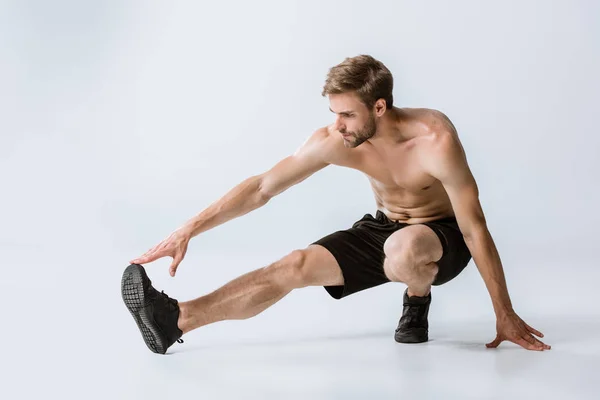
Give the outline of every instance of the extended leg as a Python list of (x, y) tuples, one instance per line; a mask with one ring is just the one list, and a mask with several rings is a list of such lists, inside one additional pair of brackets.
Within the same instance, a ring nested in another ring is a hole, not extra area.
[(180, 341), (183, 334), (201, 326), (218, 321), (236, 319), (246, 319), (258, 314), (282, 298), (293, 289), (315, 285), (344, 285), (344, 279), (340, 268), (332, 254), (321, 245), (311, 245), (305, 249), (294, 251), (275, 263), (240, 276), (212, 293), (187, 302), (179, 302), (154, 288), (143, 267), (138, 264), (132, 264), (126, 268), (123, 274), (121, 285), (122, 298), (136, 323), (148, 348), (153, 352), (164, 354), (175, 341)]
[(294, 289), (309, 286), (340, 285), (344, 283), (342, 273), (334, 257), (323, 247), (316, 245), (312, 245), (304, 249), (295, 251), (268, 266), (247, 273), (231, 281), (213, 292), (190, 301), (179, 303), (180, 311), (178, 326), (185, 333), (202, 326), (219, 321), (248, 319), (258, 314), (277, 302)]

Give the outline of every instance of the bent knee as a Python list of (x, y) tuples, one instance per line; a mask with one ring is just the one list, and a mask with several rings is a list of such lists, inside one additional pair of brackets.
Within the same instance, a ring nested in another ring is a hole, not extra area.
[(414, 257), (407, 253), (403, 256), (391, 257), (386, 257), (384, 264), (384, 274), (392, 281), (407, 283), (413, 283), (429, 281), (433, 281), (438, 272), (439, 268), (436, 263), (418, 264), (414, 261)]
[(414, 267), (409, 255), (405, 252), (398, 252), (394, 254), (386, 257), (384, 261), (384, 273), (391, 281), (402, 282), (407, 282), (413, 278), (414, 272)]

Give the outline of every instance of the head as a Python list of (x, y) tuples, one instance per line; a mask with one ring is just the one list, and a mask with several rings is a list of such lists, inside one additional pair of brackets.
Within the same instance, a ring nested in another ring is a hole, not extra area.
[(322, 92), (322, 96), (329, 96), (330, 110), (337, 114), (336, 121), (336, 128), (340, 133), (350, 135), (345, 138), (346, 147), (355, 147), (374, 136), (377, 131), (378, 121), (393, 105), (393, 78), (391, 73), (384, 64), (368, 55), (360, 55), (352, 58), (347, 58), (341, 63), (330, 69)]

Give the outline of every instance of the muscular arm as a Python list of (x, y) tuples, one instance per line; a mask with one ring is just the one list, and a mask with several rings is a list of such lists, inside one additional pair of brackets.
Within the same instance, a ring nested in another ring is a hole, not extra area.
[(496, 246), (488, 229), (479, 199), (478, 187), (468, 165), (464, 151), (455, 132), (445, 131), (441, 129), (424, 159), (424, 163), (428, 172), (442, 183), (451, 201), (459, 227), (490, 295), (496, 315), (500, 315), (512, 312), (512, 307), (507, 288), (504, 272)]
[(320, 170), (329, 164), (326, 160), (326, 154), (328, 150), (328, 146), (326, 142), (328, 138), (328, 132), (324, 129), (320, 129), (313, 133), (295, 153), (283, 159), (268, 171), (261, 175), (261, 182), (260, 189), (265, 197), (271, 198), (284, 191), (294, 185), (301, 182), (316, 172)]
[(542, 333), (528, 325), (514, 311), (508, 292), (502, 264), (496, 247), (490, 233), (487, 228), (485, 220), (478, 197), (478, 188), (469, 168), (464, 151), (460, 143), (455, 129), (446, 117), (442, 115), (433, 132), (437, 137), (432, 142), (431, 147), (424, 158), (424, 163), (430, 174), (441, 181), (451, 201), (461, 232), (490, 294), (497, 319), (496, 323), (497, 337), (485, 346), (489, 348), (495, 348), (503, 341), (508, 340), (530, 350), (547, 351), (552, 347), (542, 342), (534, 336), (545, 337)]
[(199, 214), (187, 222), (182, 228), (193, 237), (205, 231), (209, 230), (230, 220), (246, 214), (266, 204), (270, 199), (303, 180), (329, 164), (325, 161), (328, 148), (327, 142), (329, 135), (325, 129), (318, 129), (298, 149), (295, 153), (283, 159), (270, 169), (262, 174), (253, 176), (245, 180), (233, 188), (221, 198), (212, 204)]

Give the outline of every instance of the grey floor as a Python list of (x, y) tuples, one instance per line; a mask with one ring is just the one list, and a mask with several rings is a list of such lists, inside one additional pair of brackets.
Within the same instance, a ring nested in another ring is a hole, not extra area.
[[(174, 345), (166, 357), (149, 353), (120, 298), (119, 285), (121, 266), (113, 260), (100, 260), (88, 269), (84, 261), (60, 266), (58, 256), (50, 256), (56, 263), (53, 269), (42, 270), (43, 257), (33, 255), (1, 283), (4, 309), (1, 338), (4, 345), (1, 360), (1, 399), (63, 398), (68, 399), (156, 399), (190, 397), (209, 399), (392, 399), (597, 399), (600, 393), (597, 371), (600, 366), (600, 313), (593, 283), (597, 271), (579, 286), (580, 293), (570, 292), (577, 279), (566, 276), (537, 285), (535, 292), (527, 291), (538, 272), (534, 263), (523, 274), (511, 268), (513, 303), (528, 323), (544, 332), (552, 351), (530, 352), (506, 342), (497, 349), (486, 349), (484, 344), (493, 339), (495, 321), (480, 277), (472, 264), (455, 282), (435, 289), (430, 318), (430, 342), (418, 345), (399, 345), (392, 337), (400, 307), (401, 284), (388, 284), (338, 302), (331, 300), (321, 287), (297, 290), (257, 317), (243, 321), (227, 321), (201, 328), (184, 337), (185, 343)], [(212, 272), (191, 268), (196, 255), (190, 255), (190, 261), (175, 280), (166, 275), (166, 262), (148, 268), (156, 286), (184, 299), (218, 286), (248, 267), (231, 262), (227, 268)], [(258, 256), (250, 264), (258, 265), (269, 256)], [(559, 268), (550, 264), (538, 268)], [(36, 277), (30, 275), (36, 265)]]

